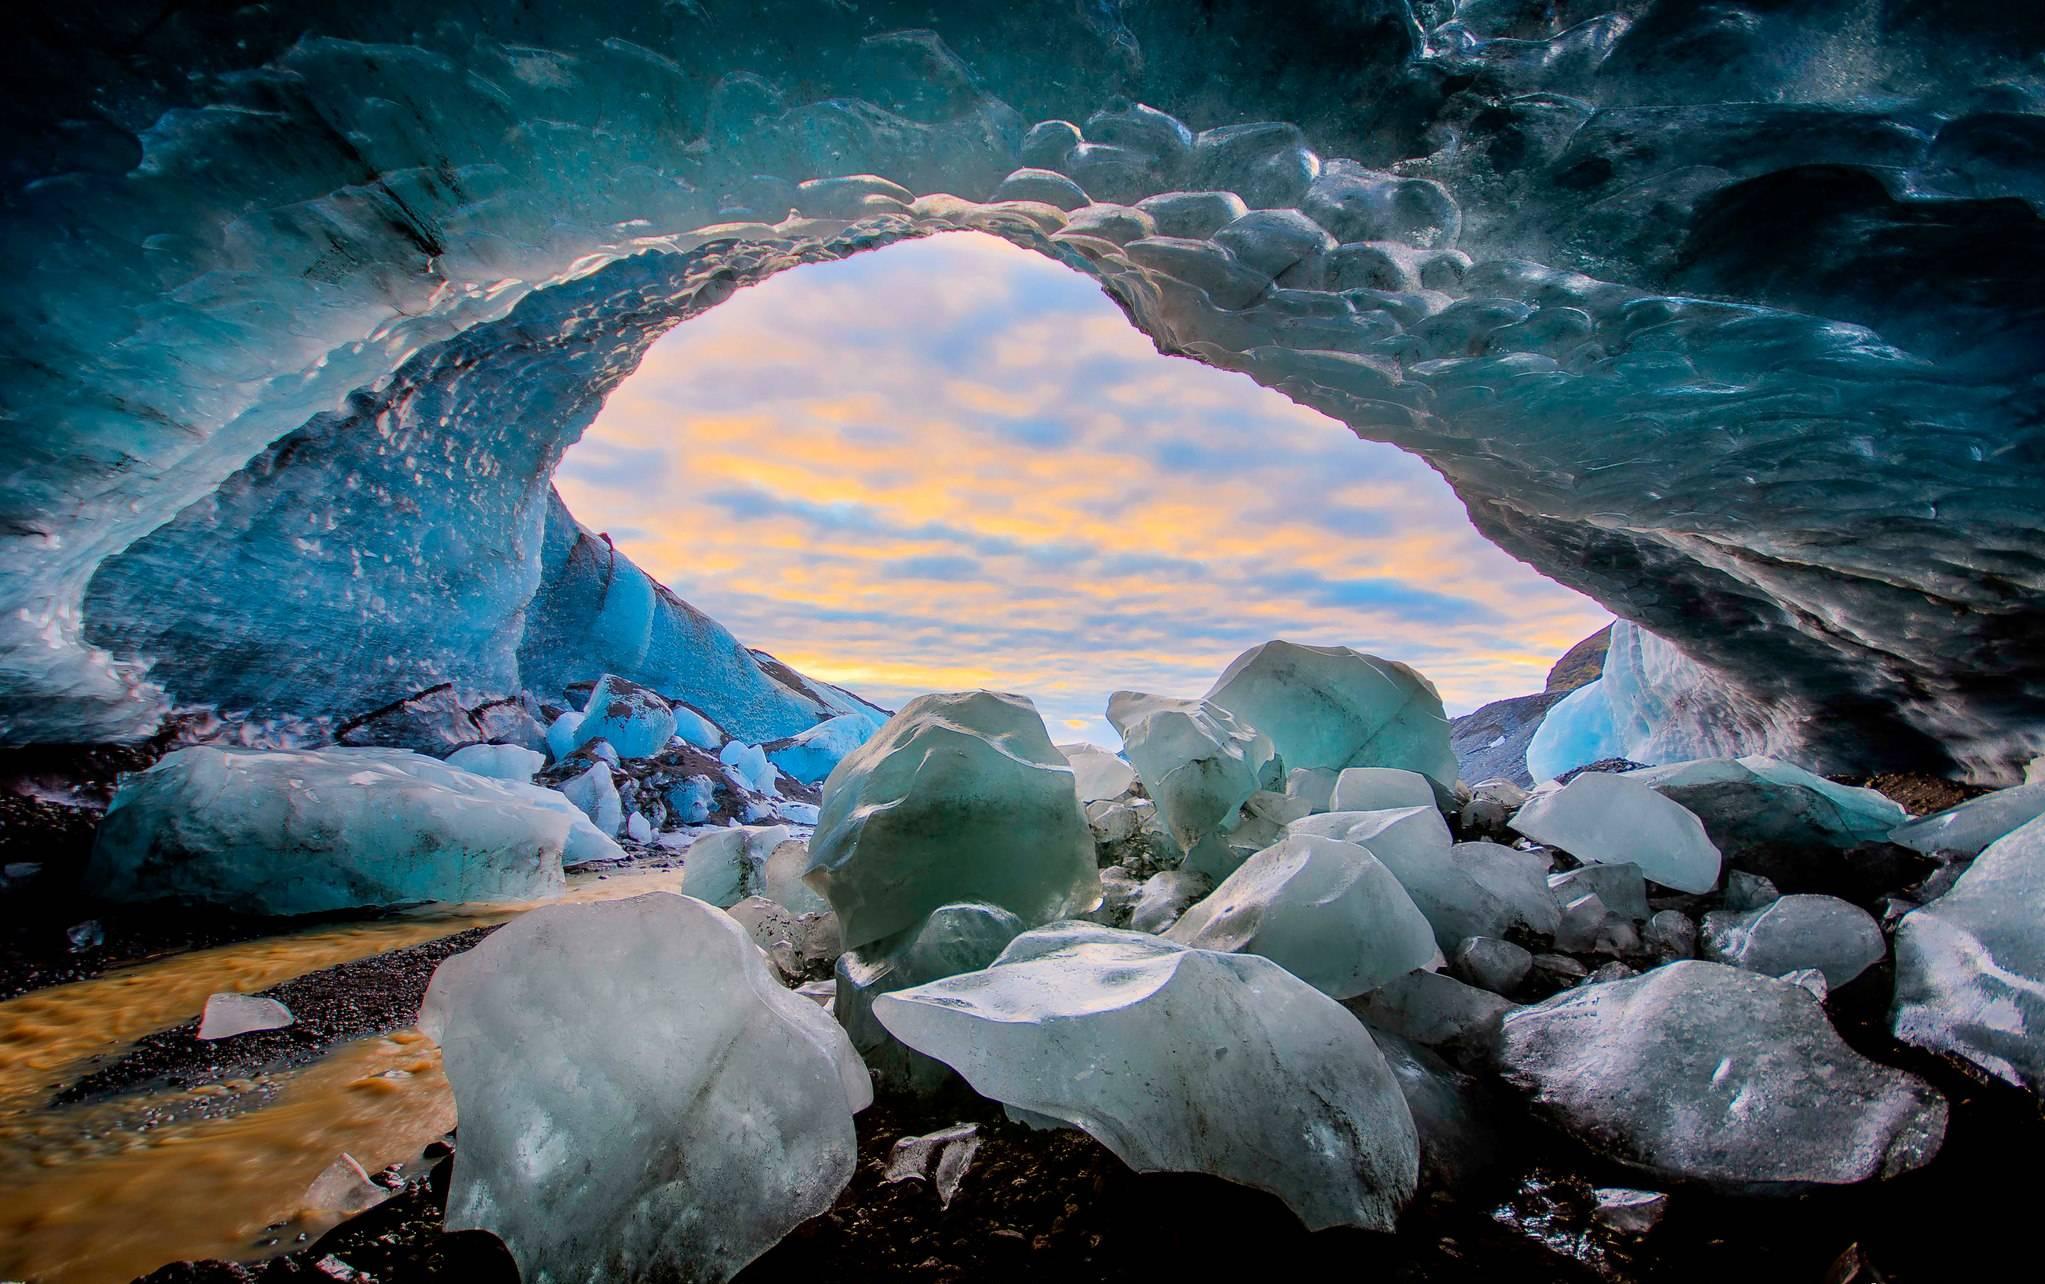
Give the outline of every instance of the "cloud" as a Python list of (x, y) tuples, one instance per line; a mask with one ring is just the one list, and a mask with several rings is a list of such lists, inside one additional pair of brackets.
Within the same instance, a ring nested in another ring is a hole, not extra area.
[(1114, 743), (1100, 712), (1115, 688), (1198, 695), (1237, 652), (1272, 637), (1350, 645), (1414, 663), (1438, 683), (1453, 710), (1538, 689), (1552, 659), (1610, 617), (1482, 540), (1445, 482), (1418, 460), (1352, 432), (1238, 375), (1163, 356), (1087, 278), (994, 239), (966, 234), (933, 238), (781, 275), (682, 326), (655, 346), (566, 458), (556, 482), (577, 515), (750, 644), (893, 707), (921, 691), (982, 685), (1031, 695), (1053, 726)]

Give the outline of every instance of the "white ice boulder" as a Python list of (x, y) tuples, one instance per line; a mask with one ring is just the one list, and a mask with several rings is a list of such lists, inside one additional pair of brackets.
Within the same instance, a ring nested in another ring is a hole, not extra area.
[[(710, 832), (697, 839), (684, 854), (682, 893), (721, 908), (729, 908), (747, 897), (764, 896), (775, 899), (768, 890), (768, 862), (779, 846), (788, 840), (791, 832), (784, 826), (736, 826)], [(814, 909), (812, 904), (789, 908)]]
[(1963, 1059), (2045, 1100), (2045, 818), (2039, 818), (1993, 842), (1942, 896), (1901, 919), (1896, 938), (1896, 985), (1892, 1027), (1900, 1040)]
[(1204, 701), (1174, 699), (1120, 690), (1110, 696), (1106, 718), (1124, 738), (1126, 752), (1168, 833), (1185, 850), (1236, 825), (1241, 806), (1262, 787), (1274, 761), (1270, 738), (1239, 722), (1229, 712)]
[(270, 916), (427, 901), (534, 900), (562, 892), (564, 859), (584, 851), (623, 856), (557, 793), (528, 784), (490, 779), (406, 750), (375, 748), (263, 751), (196, 746), (174, 752), (123, 783), (100, 827), (86, 879), (97, 896), (122, 901), (169, 899)]
[(1363, 846), (1393, 873), (1433, 929), (1438, 946), (1445, 952), (1470, 935), (1505, 937), (1519, 927), (1543, 936), (1554, 933), (1559, 915), (1537, 858), (1489, 843), (1454, 844), (1443, 816), (1432, 805), (1377, 811), (1324, 813), (1291, 823), (1288, 833), (1320, 835)]
[(923, 696), (911, 701), (836, 769), (824, 784), (822, 809), (810, 847), (806, 881), (830, 902), (840, 919), (848, 949), (910, 929), (940, 904), (979, 900), (1004, 907), (1030, 925), (1089, 912), (1101, 897), (1092, 833), (1075, 791), (1072, 769), (1052, 744), (1035, 707), (1024, 697), (977, 691)]
[(676, 703), (671, 706), (676, 722), (674, 734), (686, 744), (715, 753), (722, 747), (726, 738), (718, 727), (701, 713), (685, 704)]
[(1975, 856), (1993, 843), (2045, 813), (2045, 782), (1997, 790), (1936, 813), (1898, 825), (1889, 836), (1892, 842), (1924, 853), (1953, 852)]
[(1056, 746), (1074, 769), (1076, 791), (1082, 803), (1116, 799), (1125, 794), (1136, 779), (1136, 771), (1129, 763), (1110, 751), (1089, 743), (1075, 743)]
[(1164, 936), (1169, 940), (1199, 948), (1265, 956), (1335, 999), (1347, 998), (1369, 991), (1411, 970), (1441, 964), (1433, 931), (1395, 876), (1364, 847), (1300, 833), (1255, 854), (1202, 900), (1189, 907)]
[(1434, 685), (1409, 666), (1342, 647), (1307, 646), (1279, 640), (1267, 642), (1242, 654), (1228, 666), (1205, 698), (1270, 738), (1288, 770), (1304, 768), (1392, 767), (1417, 772), (1452, 790), (1457, 777), (1457, 762), (1449, 742), (1449, 725)]
[(583, 719), (575, 731), (579, 740), (604, 739), (624, 759), (647, 758), (666, 749), (676, 729), (676, 717), (668, 702), (650, 689), (611, 674), (604, 674), (596, 683), (585, 706)]
[(1540, 1112), (1599, 1154), (1662, 1179), (1700, 1182), (1755, 1193), (1790, 1193), (1802, 1186), (1853, 1183), (1913, 1170), (1931, 1160), (1943, 1138), (1948, 1109), (1941, 1095), (1913, 1075), (1869, 1061), (1843, 1042), (1812, 995), (1794, 984), (1716, 963), (1681, 960), (1628, 979), (1578, 987), (1504, 1017), (1498, 1062), (1506, 1078), (1527, 1092)]
[(1878, 924), (1869, 913), (1839, 898), (1813, 894), (1795, 894), (1782, 897), (1760, 908), (1746, 911), (1720, 910), (1705, 914), (1700, 929), (1701, 956), (1772, 976), (1811, 969), (1821, 972), (1829, 989), (1847, 984), (1886, 956), (1887, 947)]
[(546, 730), (545, 737), (549, 752), (555, 762), (563, 761), (572, 755), (586, 739), (577, 733), (585, 715), (578, 711), (567, 711), (557, 716)]
[(1695, 815), (1636, 779), (1607, 773), (1585, 773), (1558, 789), (1537, 793), (1513, 816), (1510, 827), (1525, 836), (1563, 850), (1582, 861), (1604, 863), (1633, 862), (1649, 880), (1681, 892), (1706, 893), (1716, 885), (1724, 860)]
[(598, 760), (581, 774), (562, 782), (557, 791), (579, 809), (603, 836), (614, 838), (619, 832), (624, 820), (623, 807), (608, 764)]
[(1358, 767), (1341, 770), (1325, 810), (1333, 812), (1387, 810), (1411, 807), (1430, 807), (1436, 805), (1435, 790), (1426, 777), (1416, 772), (1384, 767)]
[(740, 787), (768, 798), (778, 797), (778, 770), (768, 759), (763, 749), (757, 745), (749, 745), (734, 739), (726, 743), (720, 751), (719, 760), (725, 766), (727, 778)]
[(814, 785), (824, 780), (846, 756), (865, 742), (872, 730), (871, 722), (854, 714), (842, 714), (765, 748), (767, 759), (793, 779), (803, 784)]
[(463, 747), (453, 752), (444, 760), (450, 765), (488, 778), (530, 783), (532, 777), (546, 765), (546, 754), (516, 745), (480, 744)]
[(617, 901), (549, 906), (520, 917), (437, 969), (421, 1012), (420, 1027), (440, 1044), (460, 1121), (461, 1155), (447, 1192), (446, 1229), (487, 1229), (503, 1240), (526, 1280), (726, 1280), (805, 1220), (830, 1208), (858, 1163), (853, 1115), (872, 1101), (868, 1076), (842, 1030), (814, 1003), (782, 987), (738, 922), (699, 901), (666, 892)]
[(296, 1020), (285, 1004), (268, 997), (229, 992), (211, 994), (205, 1004), (196, 1036), (200, 1041), (211, 1041), (249, 1033), (290, 1027)]
[(1338, 1004), (1266, 958), (1186, 948), (1145, 934), (1064, 922), (1019, 936), (989, 968), (879, 997), (874, 1014), (901, 1041), (956, 1068), (982, 1096), (1083, 1129), (1137, 1171), (1200, 1171), (1276, 1194), (1311, 1229), (1342, 1225), (1389, 1231), (1417, 1184), (1418, 1140), (1410, 1112), (1387, 1063), (1359, 1022)]

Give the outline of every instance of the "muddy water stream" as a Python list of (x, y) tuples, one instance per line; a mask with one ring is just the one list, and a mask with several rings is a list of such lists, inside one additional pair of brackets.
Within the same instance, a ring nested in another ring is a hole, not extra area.
[[(514, 917), (530, 904), (432, 908), (361, 923), (322, 927), (155, 960), (0, 1003), (0, 1236), (0, 1279), (70, 1284), (128, 1280), (173, 1259), (200, 1257), (250, 1258), (295, 1247), (299, 1233), (316, 1236), (335, 1221), (303, 1207), (307, 1187), (339, 1154), (350, 1153), (370, 1171), (408, 1160), (453, 1125), (453, 1103), (434, 1046), (412, 1029), (341, 1044), (316, 1063), (255, 1078), (53, 1108), (49, 1101), (60, 1087), (124, 1051), (134, 1039), (193, 1018), (213, 991), (259, 991), (297, 976)], [(566, 900), (605, 900), (680, 887), (680, 869), (572, 875)], [(196, 1097), (206, 1097), (207, 1118), (189, 1118)]]

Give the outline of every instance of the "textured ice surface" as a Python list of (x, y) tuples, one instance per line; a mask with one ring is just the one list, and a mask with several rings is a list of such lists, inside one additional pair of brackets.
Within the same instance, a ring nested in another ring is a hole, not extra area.
[(1511, 942), (1489, 937), (1470, 937), (1459, 943), (1450, 956), (1450, 966), (1459, 979), (1497, 994), (1510, 994), (1524, 982), (1532, 972), (1533, 958), (1528, 950)]
[(789, 829), (779, 826), (736, 827), (712, 831), (697, 839), (685, 852), (682, 891), (687, 895), (721, 908), (728, 908), (746, 897), (770, 895), (767, 875), (770, 858), (789, 837)]
[(1575, 767), (1625, 755), (1626, 747), (1615, 728), (1613, 713), (1602, 679), (1597, 679), (1569, 693), (1547, 710), (1528, 744), (1526, 759), (1528, 773), (1536, 783), (1554, 778)]
[(1514, 1005), (1499, 996), (1439, 972), (1418, 969), (1346, 1004), (1375, 1029), (1384, 1029), (1464, 1063), (1485, 1063), (1493, 1053), (1501, 1020)]
[(1584, 865), (1576, 869), (1548, 875), (1546, 882), (1558, 905), (1565, 905), (1585, 894), (1595, 894), (1613, 912), (1633, 920), (1645, 921), (1650, 915), (1645, 879), (1639, 866), (1631, 862)]
[(849, 949), (909, 929), (939, 905), (965, 899), (1003, 906), (1030, 925), (1090, 911), (1101, 898), (1093, 838), (1074, 788), (1072, 770), (1051, 742), (1033, 705), (1023, 697), (979, 691), (917, 697), (844, 761), (824, 784), (822, 811), (810, 844), (807, 880), (837, 910)]
[(2034, 819), (1987, 847), (1945, 895), (1902, 919), (1896, 935), (1896, 985), (1893, 1027), (1899, 1039), (1964, 1059), (2045, 1099), (2045, 818)]
[(1512, 817), (1511, 827), (1534, 840), (1560, 848), (1582, 861), (1603, 863), (1632, 862), (1651, 880), (1679, 891), (1700, 893), (1712, 890), (1720, 874), (1723, 858), (1696, 816), (1629, 777), (1587, 772), (1559, 789), (1537, 794)]
[(1128, 926), (1133, 930), (1161, 934), (1175, 924), (1189, 907), (1207, 895), (1214, 885), (1210, 878), (1196, 871), (1170, 868), (1153, 875), (1144, 882), (1130, 912)]
[(1967, 801), (1937, 813), (1901, 824), (1890, 835), (1891, 841), (1924, 852), (1950, 851), (1973, 855), (2045, 813), (2045, 781), (2000, 790)]
[(1371, 990), (1408, 971), (1441, 963), (1432, 929), (1394, 875), (1362, 846), (1300, 833), (1252, 856), (1203, 899), (1188, 908), (1165, 935), (1167, 939), (1198, 948), (1263, 955), (1335, 999), (1343, 999)]
[(1074, 769), (1076, 789), (1082, 803), (1120, 798), (1136, 779), (1135, 769), (1120, 757), (1101, 747), (1085, 743), (1076, 743), (1056, 746)]
[(421, 1011), (421, 1027), (441, 1045), (460, 1120), (462, 1156), (448, 1191), (447, 1229), (487, 1228), (505, 1242), (527, 1280), (726, 1279), (804, 1220), (827, 1209), (853, 1175), (857, 1154), (852, 1115), (872, 1101), (868, 1076), (842, 1030), (815, 1004), (781, 987), (743, 928), (727, 915), (688, 897), (656, 893), (614, 902), (551, 906), (524, 915), (438, 968)]
[(563, 782), (558, 787), (558, 791), (579, 809), (604, 836), (616, 838), (624, 820), (622, 804), (608, 764), (599, 760), (582, 773)]
[(1240, 807), (1261, 788), (1274, 763), (1270, 738), (1237, 720), (1229, 712), (1207, 701), (1181, 700), (1124, 691), (1112, 694), (1105, 716), (1124, 739), (1126, 755), (1142, 780), (1169, 834), (1186, 850), (1236, 824)]
[(981, 1095), (1083, 1128), (1137, 1171), (1199, 1171), (1273, 1192), (1311, 1229), (1344, 1224), (1388, 1231), (1417, 1183), (1418, 1150), (1413, 1120), (1389, 1068), (1360, 1023), (1331, 999), (1262, 957), (1189, 949), (1148, 935), (1065, 922), (1021, 935), (986, 969), (880, 997), (874, 1014), (902, 1041), (955, 1067)]
[(289, 1027), (296, 1019), (285, 1005), (274, 999), (231, 992), (220, 992), (209, 996), (204, 1007), (196, 1037), (204, 1042), (252, 1032)]
[(624, 759), (646, 758), (665, 749), (675, 731), (676, 720), (672, 707), (655, 692), (607, 672), (599, 678), (590, 695), (576, 733), (582, 742), (602, 738)]
[(948, 1207), (969, 1170), (980, 1145), (976, 1124), (959, 1124), (933, 1133), (899, 1138), (891, 1148), (882, 1180), (889, 1183), (908, 1180), (922, 1180), (932, 1187), (941, 1207)]
[(715, 724), (686, 705), (677, 703), (671, 706), (676, 720), (675, 734), (686, 743), (713, 753), (717, 752), (723, 745), (725, 737)]
[(974, 902), (940, 906), (912, 930), (844, 953), (836, 962), (833, 1007), (836, 1017), (875, 1074), (898, 1092), (932, 1093), (954, 1077), (950, 1068), (902, 1044), (874, 1015), (874, 1002), (880, 995), (984, 968), (992, 963), (1025, 926), (1018, 917), (997, 906)]
[(1836, 1035), (1822, 1008), (1800, 987), (1721, 964), (1685, 960), (1627, 979), (1578, 988), (1505, 1016), (1499, 1060), (1505, 1077), (1532, 1095), (1536, 1108), (1599, 1154), (1663, 1178), (1771, 1193), (1807, 1184), (1844, 1184), (1893, 1175), (1928, 1163), (1943, 1139), (1947, 1111), (1943, 1098), (1916, 1077), (1863, 1059)]
[(1295, 768), (1287, 773), (1285, 792), (1306, 805), (1309, 812), (1326, 812), (1334, 809), (1331, 804), (1334, 789), (1341, 773), (1329, 768)]
[(824, 780), (841, 760), (869, 738), (874, 725), (855, 714), (840, 714), (785, 740), (766, 747), (767, 756), (776, 766), (801, 783), (814, 785)]
[(1697, 815), (1716, 845), (1729, 854), (1750, 847), (1819, 845), (1842, 848), (1883, 840), (1908, 817), (1901, 806), (1873, 790), (1842, 785), (1776, 759), (1752, 756), (1738, 759), (1714, 758), (1628, 772), (1628, 778), (1643, 783)]
[(1383, 766), (1418, 772), (1451, 789), (1458, 775), (1441, 701), (1432, 684), (1408, 666), (1341, 647), (1318, 647), (1273, 640), (1245, 652), (1229, 665), (1206, 698), (1270, 738), (1287, 769)]
[(457, 750), (445, 759), (448, 764), (490, 778), (529, 783), (534, 775), (546, 765), (546, 755), (537, 751), (513, 745), (471, 745)]
[(176, 751), (122, 784), (98, 833), (86, 880), (97, 894), (116, 900), (174, 899), (258, 914), (284, 915), (421, 901), (527, 900), (557, 895), (563, 888), (562, 863), (623, 856), (613, 841), (595, 832), (560, 794), (527, 784), (490, 779), (405, 750), (354, 748), (307, 751), (245, 751), (199, 746)]
[(751, 792), (771, 798), (778, 796), (778, 769), (770, 762), (761, 746), (747, 744), (735, 738), (722, 745), (718, 760), (725, 766), (727, 775), (734, 783)]
[(546, 729), (545, 737), (549, 752), (555, 761), (563, 761), (572, 755), (585, 741), (578, 731), (585, 715), (578, 711), (571, 710), (559, 714)]
[(1877, 922), (1865, 910), (1833, 897), (1811, 894), (1794, 894), (1780, 898), (1761, 908), (1747, 911), (1714, 911), (1703, 916), (1700, 933), (1701, 956), (1772, 976), (1812, 969), (1820, 970), (1828, 987), (1841, 987), (1887, 956), (1887, 946)]
[(1394, 768), (1363, 767), (1343, 769), (1340, 774), (1324, 810), (1334, 812), (1385, 810), (1436, 805), (1435, 793), (1427, 778), (1414, 772)]
[(728, 914), (743, 927), (756, 945), (765, 953), (782, 977), (791, 984), (829, 969), (843, 951), (835, 916), (827, 910), (798, 912), (763, 896), (749, 896), (727, 908)]
[(1363, 846), (1393, 873), (1432, 927), (1444, 952), (1468, 936), (1505, 936), (1518, 927), (1545, 935), (1556, 930), (1556, 907), (1545, 882), (1543, 862), (1538, 858), (1490, 843), (1453, 844), (1445, 820), (1432, 805), (1381, 811), (1333, 812), (1297, 820), (1288, 827), (1288, 833), (1319, 835)]

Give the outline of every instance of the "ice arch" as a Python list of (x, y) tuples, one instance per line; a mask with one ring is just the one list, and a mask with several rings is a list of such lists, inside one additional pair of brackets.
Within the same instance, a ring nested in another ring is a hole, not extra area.
[[(1772, 735), (1804, 727), (1832, 766), (1953, 759), (1996, 777), (2045, 741), (2039, 363), (2041, 21), (1977, 0), (1585, 0), (1324, 0), (1288, 7), (1055, 0), (1007, 5), (626, 0), (615, 5), (288, 3), (240, 8), (75, 4), (12, 33), (27, 82), (11, 103), (1, 250), (8, 467), (0, 492), (0, 739), (56, 740), (139, 734), (168, 697), (206, 696), (215, 681), (313, 711), (348, 679), (351, 709), (436, 674), (483, 686), (515, 680), (521, 647), (564, 566), (548, 562), (548, 470), (655, 334), (765, 273), (956, 225), (994, 231), (1095, 275), (1163, 349), (1241, 371), (1435, 464), (1498, 543), (1684, 648), (1724, 709)], [(1213, 200), (1123, 208), (1171, 190), (1233, 191), (1262, 215), (1222, 232)], [(640, 641), (657, 656), (683, 622), (652, 601)]]

